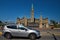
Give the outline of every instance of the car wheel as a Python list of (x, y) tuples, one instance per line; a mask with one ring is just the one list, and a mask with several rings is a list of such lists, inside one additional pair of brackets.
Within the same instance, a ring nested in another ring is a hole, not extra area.
[(8, 40), (9, 39), (12, 37), (10, 33), (6, 33), (5, 36)]
[(34, 34), (30, 34), (29, 38), (31, 39), (29, 40), (36, 40), (36, 35)]

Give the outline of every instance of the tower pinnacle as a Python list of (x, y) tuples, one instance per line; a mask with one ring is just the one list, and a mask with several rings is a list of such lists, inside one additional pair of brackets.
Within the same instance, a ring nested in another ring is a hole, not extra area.
[(32, 11), (33, 9), (33, 3), (32, 5)]
[(32, 5), (31, 16), (31, 22), (34, 22), (34, 12), (33, 3)]

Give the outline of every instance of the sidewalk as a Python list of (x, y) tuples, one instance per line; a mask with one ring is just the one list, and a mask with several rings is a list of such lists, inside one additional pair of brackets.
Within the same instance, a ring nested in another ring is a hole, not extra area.
[(60, 28), (53, 28), (56, 29), (60, 29)]
[(60, 33), (53, 33), (57, 36), (60, 36)]
[(53, 32), (49, 31), (50, 34), (54, 34), (56, 36), (60, 36), (60, 32)]
[(49, 36), (52, 35), (47, 32), (40, 32), (40, 35), (43, 36)]

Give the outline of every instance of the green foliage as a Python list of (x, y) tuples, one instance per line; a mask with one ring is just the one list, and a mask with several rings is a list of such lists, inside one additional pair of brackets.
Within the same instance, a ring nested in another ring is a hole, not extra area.
[(0, 21), (1, 24), (3, 22), (1, 21)]
[(60, 24), (57, 24), (57, 28), (60, 28)]
[(50, 22), (55, 26), (53, 27), (57, 27), (57, 22), (53, 20), (50, 20)]
[(3, 26), (4, 25), (2, 21), (0, 21), (0, 26)]

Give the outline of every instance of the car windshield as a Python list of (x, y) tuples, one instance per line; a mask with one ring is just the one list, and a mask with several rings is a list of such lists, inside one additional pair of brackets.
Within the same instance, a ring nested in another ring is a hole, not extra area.
[(19, 27), (25, 27), (21, 24), (16, 25)]

